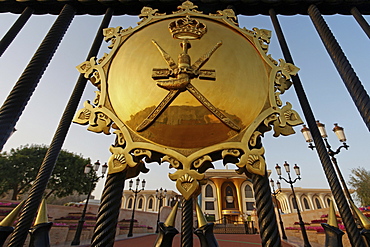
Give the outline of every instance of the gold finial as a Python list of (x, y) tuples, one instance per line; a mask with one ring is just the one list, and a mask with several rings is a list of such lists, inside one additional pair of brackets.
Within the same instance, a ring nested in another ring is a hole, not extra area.
[(175, 205), (172, 209), (164, 224), (166, 227), (170, 226), (174, 227), (175, 223), (176, 216), (178, 207), (178, 203), (177, 201)]
[(12, 226), (17, 217), (23, 206), (25, 202), (26, 201), (22, 201), (0, 222), (0, 226), (4, 227), (8, 226)]
[(334, 204), (332, 200), (330, 200), (330, 205), (329, 210), (328, 219), (327, 221), (328, 225), (338, 228), (338, 224), (335, 211), (334, 206)]
[(201, 210), (200, 206), (199, 205), (197, 201), (196, 203), (196, 209), (198, 224), (198, 228), (203, 227), (201, 226), (207, 225), (208, 222), (207, 221), (204, 215)]
[(40, 205), (36, 219), (34, 223), (34, 227), (35, 226), (42, 223), (46, 223), (48, 222), (48, 218), (47, 213), (46, 203), (45, 199), (43, 199)]
[(370, 230), (370, 220), (364, 215), (363, 214), (354, 204), (351, 200), (350, 202), (351, 206), (353, 210), (354, 210), (358, 217), (360, 221), (363, 228), (367, 230)]

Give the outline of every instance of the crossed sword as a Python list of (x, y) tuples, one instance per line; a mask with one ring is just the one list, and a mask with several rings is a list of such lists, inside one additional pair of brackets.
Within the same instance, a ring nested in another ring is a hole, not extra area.
[[(187, 52), (191, 46), (188, 40), (184, 39), (180, 44), (183, 49), (183, 52), (179, 54), (177, 65), (167, 52), (163, 50), (155, 40), (152, 40), (153, 44), (155, 45), (170, 68), (171, 69), (160, 69), (154, 68), (152, 76), (153, 80), (164, 79), (168, 79), (170, 80), (161, 80), (157, 81), (157, 85), (162, 88), (170, 91), (160, 103), (136, 129), (139, 132), (144, 130), (150, 126), (159, 116), (173, 101), (180, 93), (186, 90), (190, 92), (195, 98), (211, 112), (221, 121), (233, 130), (240, 131), (240, 127), (234, 123), (231, 119), (227, 117), (220, 111), (209, 101), (190, 83), (191, 79), (195, 78), (211, 80), (215, 80), (215, 70), (202, 70), (200, 69), (209, 59), (216, 50), (223, 44), (220, 40), (213, 48), (198, 59), (194, 64), (190, 66), (190, 57)], [(177, 77), (174, 79), (169, 79), (171, 77)]]

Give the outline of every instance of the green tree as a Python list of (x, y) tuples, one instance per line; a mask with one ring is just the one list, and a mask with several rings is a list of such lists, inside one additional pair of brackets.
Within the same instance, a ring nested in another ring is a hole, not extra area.
[(362, 206), (369, 205), (370, 205), (370, 171), (369, 171), (362, 167), (358, 167), (358, 168), (351, 169), (351, 173), (349, 183), (355, 190), (357, 196), (360, 201)]
[[(12, 199), (16, 200), (18, 195), (26, 192), (31, 188), (32, 184), (35, 180), (37, 173), (47, 151), (48, 147), (43, 145), (26, 145), (15, 149), (11, 149), (10, 152), (4, 152), (0, 154), (0, 194), (6, 193), (12, 190)], [(57, 197), (64, 197), (72, 194), (76, 192), (80, 194), (86, 194), (90, 188), (91, 178), (96, 178), (96, 174), (92, 172), (89, 177), (84, 174), (84, 169), (85, 165), (90, 163), (90, 159), (83, 158), (82, 156), (67, 151), (61, 150), (59, 155), (53, 172), (47, 186), (48, 191), (48, 196), (53, 195)], [(95, 181), (93, 188), (95, 187)]]

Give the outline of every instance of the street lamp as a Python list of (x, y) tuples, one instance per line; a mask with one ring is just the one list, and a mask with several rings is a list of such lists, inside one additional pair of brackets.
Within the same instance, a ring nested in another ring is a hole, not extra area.
[(159, 190), (157, 188), (156, 193), (156, 197), (159, 202), (158, 215), (157, 221), (156, 232), (157, 234), (159, 231), (159, 226), (160, 214), (160, 210), (162, 206), (162, 201), (164, 197), (165, 199), (167, 191), (166, 188), (164, 191), (161, 187)]
[(288, 176), (288, 180), (281, 176), (281, 168), (277, 163), (275, 168), (279, 177), (280, 180), (284, 180), (285, 182), (289, 183), (292, 191), (293, 199), (296, 206), (298, 216), (299, 220), (299, 224), (301, 229), (302, 235), (304, 242), (304, 247), (311, 247), (308, 238), (304, 223), (301, 216), (294, 189), (293, 185), (296, 181), (301, 179), (300, 175), (300, 171), (299, 167), (295, 163), (294, 169), (296, 173), (297, 177), (293, 180), (291, 178), (290, 173), (290, 169), (289, 165), (285, 160), (284, 167)]
[(287, 239), (287, 235), (286, 237), (284, 226), (279, 209), (277, 201), (277, 193), (278, 195), (281, 191), (281, 183), (278, 181), (276, 182), (278, 189), (279, 190), (275, 191), (274, 184), (274, 180), (272, 179), (270, 179), (270, 183), (272, 188), (272, 195), (274, 198), (275, 203), (277, 208), (279, 219), (279, 221), (282, 233), (282, 237), (285, 241)]
[[(102, 175), (95, 178), (93, 177), (95, 176), (90, 176), (90, 186), (86, 201), (80, 218), (78, 224), (74, 238), (71, 244), (72, 245), (79, 245), (80, 243), (80, 238), (85, 220), (85, 217), (88, 204), (92, 191), (93, 187), (93, 184), (99, 180), (99, 179), (104, 177), (105, 174), (108, 167), (109, 166), (105, 163), (102, 167), (102, 172), (101, 170)], [(93, 169), (93, 173), (97, 172), (100, 166), (99, 160), (97, 160), (94, 164), (94, 166), (90, 165), (92, 164), (87, 164), (84, 169), (84, 173), (87, 175), (90, 174), (91, 170)]]
[(133, 235), (133, 231), (134, 217), (136, 204), (137, 194), (144, 190), (145, 184), (146, 182), (144, 178), (142, 181), (142, 189), (137, 189), (139, 188), (140, 180), (138, 177), (136, 180), (136, 188), (135, 190), (132, 188), (133, 182), (132, 178), (129, 182), (129, 190), (131, 190), (134, 194), (134, 201), (132, 215), (130, 223), (130, 226), (129, 231), (127, 237), (132, 237)]
[[(327, 139), (328, 136), (325, 128), (325, 124), (321, 123), (318, 121), (316, 121), (317, 126), (319, 130), (320, 134), (324, 141), (329, 155), (330, 156), (335, 168), (340, 180), (345, 194), (348, 200), (353, 202), (353, 201), (350, 194), (346, 184), (339, 167), (335, 155), (339, 154), (341, 149), (345, 148), (347, 151), (349, 147), (346, 143), (346, 138), (344, 132), (344, 128), (340, 127), (336, 122), (334, 125), (333, 132), (335, 133), (339, 140), (343, 144), (336, 149), (336, 151), (333, 151)], [(301, 131), (305, 139), (309, 144), (309, 147), (312, 151), (315, 147), (312, 143), (312, 137), (309, 129), (304, 125)]]

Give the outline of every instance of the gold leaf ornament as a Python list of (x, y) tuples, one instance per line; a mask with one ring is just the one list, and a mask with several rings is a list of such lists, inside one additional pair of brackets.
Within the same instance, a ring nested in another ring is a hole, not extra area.
[(156, 15), (154, 14), (159, 10), (157, 9), (153, 9), (150, 7), (143, 7), (141, 11), (141, 15), (140, 13), (139, 18), (145, 18), (145, 19), (149, 17), (150, 16)]
[[(198, 13), (202, 13), (202, 12), (195, 10), (199, 7), (198, 6), (193, 4), (192, 2), (187, 0), (188, 1), (183, 2), (182, 5), (177, 7), (179, 10), (180, 11), (184, 11), (188, 10), (193, 11)], [(178, 12), (173, 12), (176, 13)]]
[(129, 167), (135, 167), (138, 163), (134, 162), (133, 158), (128, 151), (119, 147), (115, 147), (111, 146), (110, 151), (112, 154), (108, 161), (108, 174), (111, 174), (120, 172), (125, 170)]
[(299, 115), (296, 111), (292, 109), (292, 105), (288, 102), (287, 102), (286, 106), (284, 106), (281, 110), (283, 113), (284, 118), (287, 124), (294, 126), (298, 125), (303, 124), (303, 122)]
[(170, 179), (174, 181), (176, 181), (176, 187), (183, 196), (184, 196), (185, 200), (189, 200), (193, 195), (195, 196), (197, 192), (200, 192), (199, 181), (203, 179), (204, 179), (205, 174), (201, 174), (194, 170), (182, 169), (178, 169), (175, 173), (171, 174), (169, 174)]
[(103, 133), (109, 135), (110, 133), (110, 126), (112, 122), (112, 121), (107, 115), (102, 112), (98, 111), (97, 108), (94, 108), (94, 115), (92, 116), (90, 116), (90, 125), (88, 128), (88, 130), (98, 133), (105, 132)]
[(248, 172), (256, 174), (262, 176), (264, 176), (266, 171), (266, 165), (265, 160), (262, 155), (264, 154), (264, 148), (260, 148), (262, 149), (253, 149), (250, 154), (249, 153), (246, 169), (247, 167)]
[(279, 59), (279, 66), (281, 69), (282, 74), (286, 77), (286, 79), (290, 80), (291, 79), (291, 75), (296, 75), (297, 73), (300, 69), (294, 65), (290, 63), (286, 63), (283, 59)]
[(260, 149), (253, 149), (248, 153), (241, 156), (239, 163), (235, 164), (240, 168), (242, 168), (246, 167), (247, 171), (250, 173), (256, 174), (262, 176), (266, 175), (265, 174), (266, 168), (266, 164), (264, 159), (262, 155), (266, 152), (262, 146)]
[(302, 119), (300, 117), (296, 111), (292, 110), (292, 106), (288, 101), (287, 104), (280, 110), (280, 114), (277, 120), (273, 122), (274, 129), (274, 133), (273, 135), (274, 137), (278, 137), (280, 135), (287, 136), (295, 133), (294, 129), (291, 127), (294, 126), (299, 125), (303, 123)]
[(90, 101), (85, 101), (83, 105), (85, 107), (79, 110), (78, 110), (74, 117), (72, 121), (75, 123), (82, 125), (87, 125), (90, 121), (91, 115), (92, 117), (92, 112), (94, 112), (94, 108), (90, 103)]
[(89, 61), (86, 61), (77, 66), (76, 67), (79, 72), (83, 74), (85, 78), (89, 78), (90, 76), (93, 72), (94, 68), (96, 64), (96, 57), (91, 57)]

